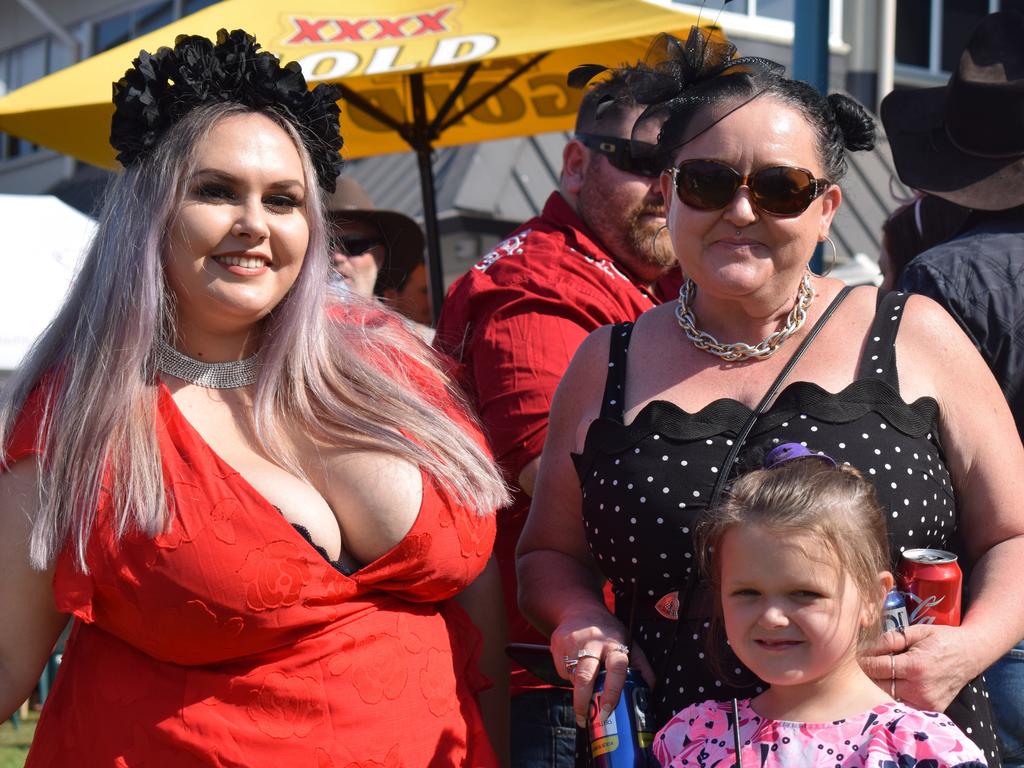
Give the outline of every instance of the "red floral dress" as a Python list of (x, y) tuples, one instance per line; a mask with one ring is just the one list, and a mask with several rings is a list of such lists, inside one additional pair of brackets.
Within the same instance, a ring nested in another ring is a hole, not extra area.
[[(475, 693), (487, 684), (476, 668), (480, 636), (460, 607), (449, 600), (480, 573), (493, 546), (494, 518), (455, 506), (424, 474), (422, 507), (412, 529), (393, 550), (347, 577), (334, 568), (244, 479), (216, 455), (182, 416), (167, 389), (160, 387), (157, 430), (165, 483), (173, 503), (171, 528), (154, 538), (130, 532), (118, 544), (113, 537), (109, 504), (102, 501), (87, 552), (88, 574), (80, 573), (70, 546), (57, 560), (53, 586), (58, 609), (76, 617), (57, 678), (39, 723), (26, 766), (215, 766), (345, 768), (497, 765), (475, 702)], [(14, 461), (37, 452), (38, 401), (28, 402), (7, 453)]]

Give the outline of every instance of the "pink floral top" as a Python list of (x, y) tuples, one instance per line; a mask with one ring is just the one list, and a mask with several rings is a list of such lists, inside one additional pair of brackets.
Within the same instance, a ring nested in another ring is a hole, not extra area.
[[(919, 768), (983, 768), (987, 764), (981, 750), (943, 714), (920, 711), (901, 703), (887, 703), (852, 717), (827, 723), (804, 723), (772, 720), (761, 717), (750, 707), (750, 699), (739, 702), (739, 729), (742, 742), (741, 763), (744, 768)], [(664, 768), (731, 768), (735, 763), (732, 707), (731, 702), (706, 701), (683, 709), (658, 732), (653, 751)]]

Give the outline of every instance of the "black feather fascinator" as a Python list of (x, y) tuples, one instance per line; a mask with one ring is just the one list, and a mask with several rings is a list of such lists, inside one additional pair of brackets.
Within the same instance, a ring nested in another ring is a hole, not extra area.
[[(670, 34), (661, 34), (653, 41), (644, 58), (630, 73), (631, 92), (637, 103), (645, 107), (634, 125), (632, 150), (636, 156), (655, 151), (664, 158), (665, 165), (677, 149), (706, 131), (719, 121), (760, 94), (771, 80), (784, 74), (782, 65), (762, 57), (736, 57), (737, 49), (717, 27), (704, 28), (692, 26), (685, 42)], [(581, 88), (609, 68), (597, 65), (582, 65), (569, 73), (568, 84)], [(640, 134), (651, 135), (650, 121), (659, 125), (656, 150), (649, 142), (637, 138)]]

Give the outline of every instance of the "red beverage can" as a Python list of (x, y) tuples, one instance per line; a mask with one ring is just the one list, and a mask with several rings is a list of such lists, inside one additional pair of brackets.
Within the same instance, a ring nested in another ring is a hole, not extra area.
[(910, 624), (937, 624), (959, 627), (961, 618), (962, 573), (957, 563), (957, 555), (937, 549), (911, 549), (903, 552), (898, 569), (897, 584), (899, 590), (904, 596)]

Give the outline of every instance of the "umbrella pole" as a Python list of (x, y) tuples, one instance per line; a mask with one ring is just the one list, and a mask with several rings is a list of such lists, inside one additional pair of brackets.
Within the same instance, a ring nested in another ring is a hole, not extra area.
[(427, 120), (423, 80), (422, 73), (413, 73), (410, 78), (413, 112), (413, 139), (412, 144), (416, 152), (420, 175), (424, 222), (426, 231), (427, 255), (426, 266), (432, 317), (436, 325), (444, 297), (443, 271), (440, 244), (440, 236), (437, 216), (434, 177), (432, 163), (433, 148), (428, 134), (429, 126)]
[(432, 164), (432, 150), (429, 146), (425, 148), (418, 148), (417, 153), (423, 202), (423, 209), (427, 247), (427, 272), (432, 318), (436, 324), (444, 297), (443, 272), (440, 245), (440, 238), (436, 207), (433, 169)]

